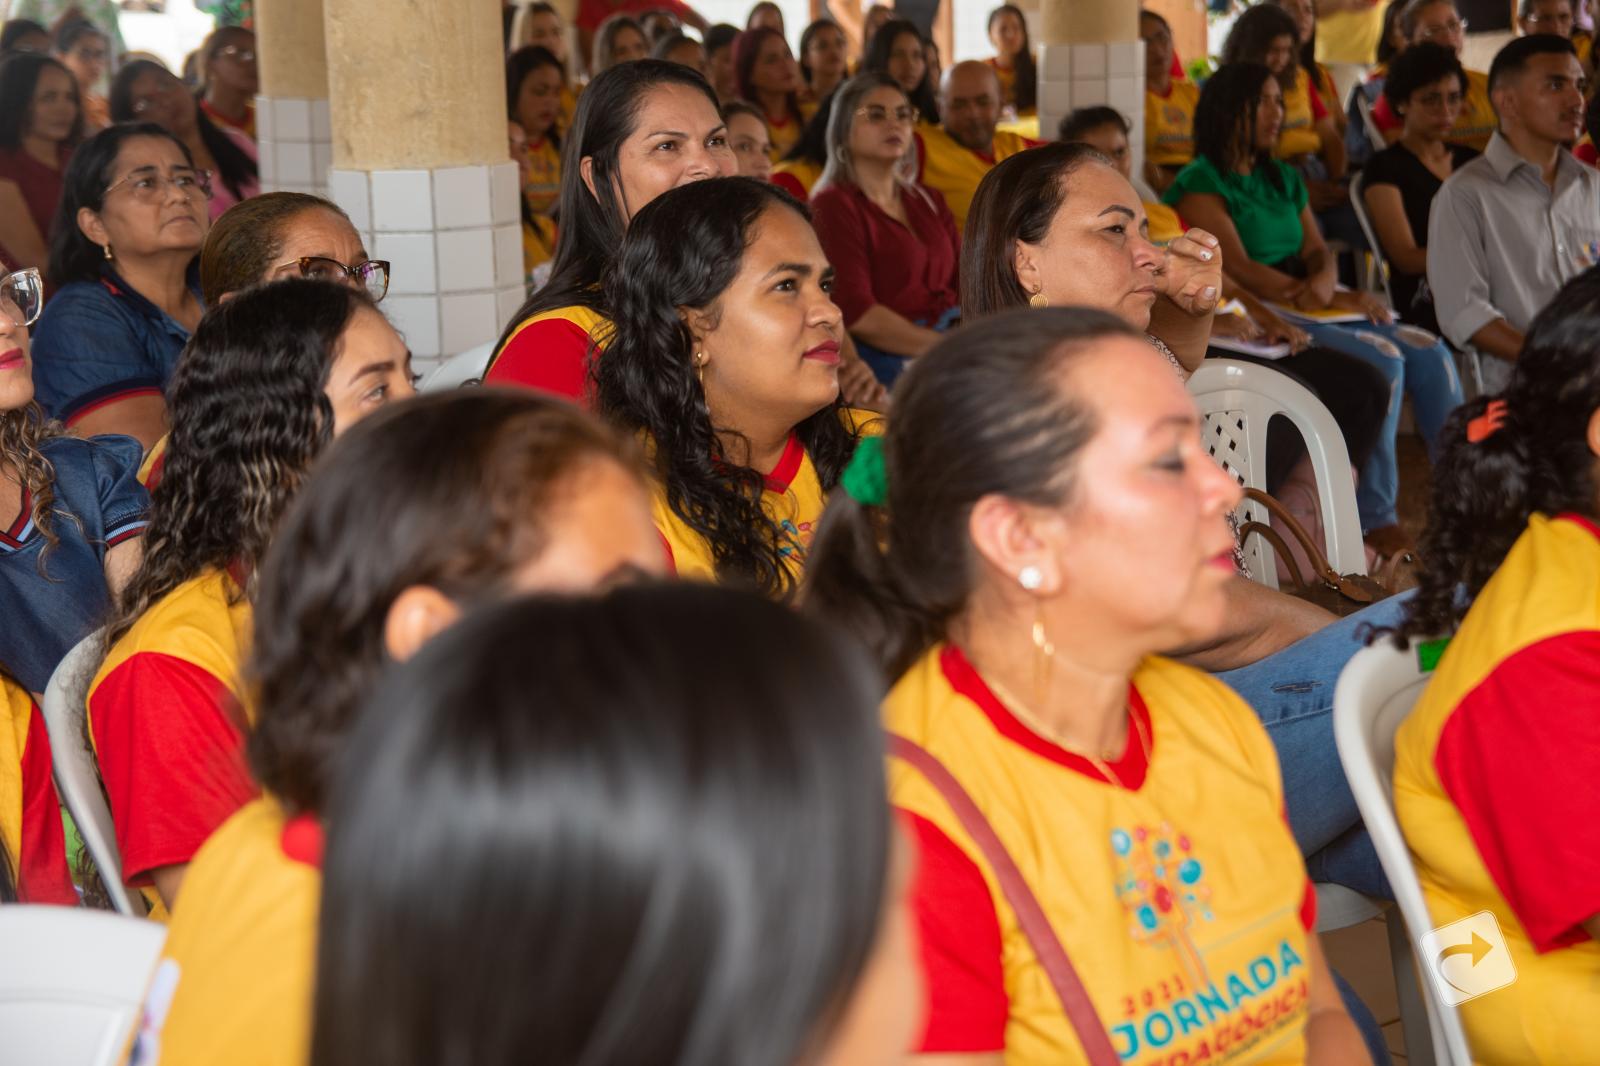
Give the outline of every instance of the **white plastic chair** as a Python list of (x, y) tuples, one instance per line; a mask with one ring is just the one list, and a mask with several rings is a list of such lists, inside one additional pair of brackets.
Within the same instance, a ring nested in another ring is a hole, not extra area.
[(42, 707), (52, 752), (53, 774), (61, 798), (71, 814), (82, 839), (96, 865), (115, 908), (121, 914), (143, 918), (147, 909), (123, 884), (121, 862), (112, 820), (92, 753), (86, 746), (86, 700), (89, 687), (103, 658), (102, 633), (98, 631), (83, 640), (62, 659), (47, 684)]
[(426, 374), (418, 387), (419, 392), (428, 393), (457, 388), (477, 382), (485, 373), (497, 342), (492, 342), (472, 348), (445, 360)]
[(0, 907), (0, 1046), (5, 1062), (35, 1066), (109, 1066), (116, 1062), (127, 1040), (164, 941), (166, 929), (158, 923), (89, 910), (62, 907), (19, 905)]
[(1350, 197), (1353, 209), (1370, 251), (1370, 260), (1376, 273), (1380, 288), (1387, 304), (1399, 316), (1403, 309), (1396, 307), (1391, 286), (1390, 270), (1364, 201), (1365, 174), (1359, 171), (1351, 181)]
[[(1416, 650), (1402, 651), (1385, 642), (1360, 650), (1345, 667), (1335, 688), (1334, 726), (1337, 749), (1359, 809), (1395, 896), (1415, 961), (1420, 937), (1433, 926), (1393, 805), (1392, 784), (1395, 733), (1410, 712), (1429, 678), (1418, 666)], [(1427, 1016), (1427, 1026), (1406, 1024), (1408, 1062), (1436, 1061), (1443, 1066), (1471, 1066), (1470, 1050), (1456, 1008), (1439, 995), (1431, 969), (1424, 977), (1420, 1006), (1415, 976), (1402, 982), (1397, 965), (1396, 982), (1403, 1019), (1420, 1008)], [(1431, 1059), (1413, 1048), (1427, 1032)], [(1390, 915), (1391, 944), (1399, 923)]]
[(1366, 96), (1358, 90), (1356, 96), (1356, 104), (1361, 117), (1364, 130), (1375, 151), (1381, 151), (1388, 147), (1388, 143), (1382, 131), (1378, 126), (1373, 111), (1373, 104)]
[[(1266, 490), (1266, 456), (1268, 421), (1277, 414), (1288, 418), (1305, 441), (1317, 484), (1328, 562), (1341, 574), (1366, 574), (1366, 562), (1348, 453), (1340, 429), (1325, 406), (1312, 393), (1290, 377), (1265, 366), (1235, 360), (1206, 358), (1187, 384), (1203, 415), (1205, 444), (1212, 457), (1243, 486)], [(1274, 552), (1261, 536), (1248, 538), (1243, 547), (1254, 579), (1274, 589), (1278, 588)], [(1256, 521), (1271, 525), (1268, 514), (1253, 501), (1245, 500), (1238, 513), (1241, 522)]]

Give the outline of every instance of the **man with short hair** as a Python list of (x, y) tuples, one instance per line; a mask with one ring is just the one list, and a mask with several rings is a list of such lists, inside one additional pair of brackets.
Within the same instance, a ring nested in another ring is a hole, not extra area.
[(943, 74), (939, 98), (942, 126), (920, 126), (917, 131), (918, 181), (941, 192), (959, 228), (963, 228), (972, 199), (981, 180), (997, 163), (1037, 143), (1013, 132), (996, 130), (1002, 102), (999, 82), (991, 66), (978, 60), (956, 63)]
[(1485, 387), (1496, 392), (1506, 382), (1532, 320), (1565, 282), (1600, 259), (1600, 172), (1575, 161), (1566, 147), (1582, 133), (1585, 79), (1570, 39), (1543, 33), (1515, 39), (1497, 54), (1488, 77), (1499, 126), (1483, 155), (1461, 166), (1444, 184), (1432, 203), (1427, 248), (1427, 272), (1442, 332), (1458, 347), (1472, 346), (1496, 358), (1484, 362)]

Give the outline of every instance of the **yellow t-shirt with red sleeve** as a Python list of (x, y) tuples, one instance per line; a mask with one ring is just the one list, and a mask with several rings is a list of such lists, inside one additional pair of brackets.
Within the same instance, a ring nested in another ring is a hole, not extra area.
[[(762, 506), (781, 540), (780, 552), (797, 581), (803, 570), (805, 555), (828, 499), (810, 456), (796, 435), (791, 435), (776, 467), (765, 476)], [(652, 486), (652, 515), (667, 555), (670, 568), (677, 577), (706, 581), (716, 581), (716, 569), (711, 543), (671, 509), (664, 486), (657, 479)], [(846, 429), (860, 438), (880, 435), (885, 427), (881, 416), (869, 411), (847, 408), (840, 410), (840, 418)]]
[(163, 434), (144, 457), (136, 475), (137, 480), (148, 491), (153, 492), (160, 482), (170, 438), (170, 434)]
[(770, 180), (774, 184), (784, 189), (801, 202), (808, 201), (812, 189), (820, 177), (823, 169), (822, 165), (805, 160), (786, 160), (775, 165)]
[[(1515, 967), (1516, 982), (1458, 1006), (1476, 1061), (1496, 1063), (1600, 1063), (1600, 946), (1580, 924), (1600, 912), (1600, 655), (1600, 529), (1586, 518), (1535, 515), (1476, 599), (1412, 712), (1396, 734), (1394, 802), (1434, 923), (1441, 925), (1487, 910), (1494, 914)], [(1456, 965), (1464, 974), (1474, 962), (1464, 956)]]
[(29, 692), (12, 679), (0, 673), (0, 861), (5, 863), (20, 903), (75, 905), (79, 902), (67, 861), (59, 800), (52, 779), (51, 748), (43, 716)]
[(133, 887), (150, 886), (152, 869), (189, 862), (212, 832), (258, 792), (243, 759), (243, 739), (253, 715), (240, 675), (250, 636), (251, 610), (234, 579), (222, 570), (211, 570), (184, 583), (153, 604), (109, 650), (90, 687), (87, 701), (89, 732), (111, 810), (126, 883)]
[(769, 114), (766, 118), (770, 145), (769, 157), (773, 164), (779, 163), (801, 138), (806, 124), (816, 112), (817, 107), (815, 103), (800, 101), (798, 115), (788, 114), (775, 118)]
[(322, 834), (318, 821), (307, 815), (288, 820), (277, 800), (265, 795), (243, 806), (218, 829), (197, 853), (185, 876), (182, 894), (170, 922), (161, 957), (148, 988), (130, 1062), (139, 1066), (304, 1066), (309, 1050), (321, 875)]
[(1335, 13), (1317, 19), (1316, 61), (1329, 64), (1350, 64), (1366, 66), (1374, 63), (1378, 44), (1382, 36), (1384, 3), (1380, 0), (1371, 0), (1363, 10)]
[[(1127, 786), (1112, 785), (1093, 763), (1034, 733), (1001, 702), (956, 645), (936, 645), (896, 683), (883, 706), (886, 729), (927, 749), (956, 778), (986, 817), (1035, 896), (1081, 979), (1121, 1061), (1139, 1066), (1185, 1062), (1301, 1063), (1304, 1057), (1315, 897), (1285, 818), (1277, 756), (1258, 719), (1236, 695), (1209, 675), (1158, 657), (1145, 660), (1130, 682), (1128, 748), (1108, 769)], [(983, 853), (927, 778), (905, 762), (889, 760), (891, 803), (907, 819), (920, 845), (921, 863), (912, 892), (928, 985), (929, 1018), (919, 1051), (950, 1054), (1004, 1051), (1007, 1066), (1068, 1066), (1086, 1061), (1078, 1038)]]
[(971, 202), (981, 181), (998, 163), (1036, 144), (1018, 133), (996, 129), (990, 154), (979, 153), (960, 144), (939, 125), (923, 124), (918, 127), (915, 134), (919, 168), (917, 182), (941, 192), (954, 218), (958, 231), (963, 230)]
[(515, 384), (562, 396), (580, 403), (586, 399), (590, 341), (602, 347), (612, 325), (600, 312), (582, 305), (572, 305), (533, 315), (519, 324), (491, 359), (484, 378), (487, 384)]
[(1283, 102), (1284, 116), (1275, 155), (1281, 159), (1290, 159), (1309, 154), (1314, 155), (1321, 151), (1323, 141), (1315, 125), (1328, 113), (1305, 68), (1296, 65), (1294, 84), (1284, 93)]
[(1168, 205), (1157, 202), (1144, 202), (1143, 206), (1147, 214), (1148, 226), (1148, 240), (1159, 246), (1165, 246), (1184, 232), (1185, 228), (1176, 210)]
[[(1480, 71), (1466, 70), (1467, 90), (1456, 122), (1445, 139), (1451, 143), (1460, 144), (1470, 147), (1482, 153), (1497, 127), (1497, 118), (1489, 97), (1487, 75)], [(1386, 96), (1380, 96), (1372, 110), (1374, 122), (1384, 132), (1399, 130), (1403, 123), (1390, 106)]]
[(1165, 97), (1147, 89), (1145, 96), (1145, 153), (1147, 161), (1163, 167), (1180, 167), (1192, 162), (1194, 155), (1194, 118), (1199, 98), (1199, 89), (1192, 81), (1173, 79)]

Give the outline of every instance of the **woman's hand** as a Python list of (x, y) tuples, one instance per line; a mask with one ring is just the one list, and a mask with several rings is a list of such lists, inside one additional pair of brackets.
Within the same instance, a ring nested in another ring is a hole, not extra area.
[(1307, 180), (1307, 186), (1310, 205), (1313, 211), (1319, 213), (1336, 208), (1349, 202), (1350, 194), (1349, 187), (1341, 182), (1335, 181)]
[(1292, 352), (1300, 352), (1312, 342), (1309, 333), (1278, 315), (1269, 308), (1263, 307), (1252, 314), (1261, 329), (1262, 339), (1265, 343), (1288, 343)]
[(1363, 314), (1374, 324), (1390, 324), (1393, 320), (1392, 312), (1370, 293), (1354, 291), (1340, 291), (1335, 293), (1328, 306), (1335, 309)]
[(1213, 321), (1211, 331), (1212, 337), (1222, 337), (1248, 341), (1258, 341), (1262, 335), (1262, 330), (1250, 316), (1243, 314), (1225, 313), (1217, 315)]
[(1222, 253), (1217, 238), (1205, 230), (1192, 228), (1166, 246), (1166, 260), (1161, 273), (1162, 293), (1186, 313), (1198, 317), (1214, 313), (1222, 290)]
[(847, 405), (882, 413), (888, 412), (889, 394), (871, 369), (855, 352), (852, 343), (842, 355), (838, 375), (841, 396)]

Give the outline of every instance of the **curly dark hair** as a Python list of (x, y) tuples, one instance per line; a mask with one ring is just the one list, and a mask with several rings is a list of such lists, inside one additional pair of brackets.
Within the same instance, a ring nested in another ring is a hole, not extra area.
[[(245, 184), (259, 178), (258, 164), (210, 119), (200, 107), (198, 97), (190, 96), (190, 102), (194, 108), (198, 135), (215, 161), (217, 169), (215, 178), (238, 199), (243, 199), (242, 190)], [(108, 97), (110, 115), (114, 123), (125, 123), (139, 120), (133, 110), (133, 84), (142, 76), (153, 73), (166, 78), (174, 77), (164, 66), (148, 60), (134, 60), (123, 67), (112, 81)]]
[[(874, 73), (888, 76), (888, 65), (890, 56), (897, 39), (908, 34), (916, 38), (920, 46), (923, 37), (915, 24), (906, 19), (892, 19), (882, 25), (868, 43), (858, 73)], [(923, 78), (915, 89), (907, 93), (909, 101), (920, 112), (922, 120), (936, 124), (940, 121), (937, 95), (926, 67)]]
[[(529, 297), (507, 325), (496, 347), (497, 354), (521, 323), (542, 312), (575, 305), (605, 312), (599, 284), (627, 230), (630, 211), (620, 195), (619, 155), (620, 146), (633, 132), (639, 113), (651, 91), (664, 86), (683, 86), (701, 93), (715, 112), (720, 104), (707, 80), (692, 68), (662, 60), (644, 59), (615, 66), (594, 77), (580, 97), (562, 157), (558, 216), (561, 220), (549, 281)], [(579, 170), (585, 157), (590, 158), (593, 186), (601, 195), (591, 194)]]
[[(719, 579), (751, 586), (772, 597), (788, 597), (794, 583), (762, 503), (763, 473), (726, 459), (725, 449), (692, 364), (693, 341), (679, 309), (710, 309), (735, 279), (759, 218), (769, 210), (790, 210), (809, 221), (809, 212), (779, 187), (747, 178), (717, 178), (691, 184), (665, 193), (636, 215), (605, 288), (615, 327), (602, 358), (592, 360), (593, 386), (598, 408), (627, 433), (649, 435), (654, 447), (654, 466), (671, 511), (710, 543)], [(857, 439), (840, 421), (840, 399), (796, 425), (795, 434), (810, 456), (824, 491), (833, 489)]]
[(359, 309), (377, 310), (367, 293), (333, 282), (295, 278), (243, 291), (206, 312), (185, 349), (166, 393), (171, 425), (161, 480), (153, 493), (143, 561), (122, 592), (108, 628), (108, 650), (147, 609), (178, 586), (209, 570), (236, 567), (252, 572), (266, 548), (280, 515), (333, 433), (334, 416), (325, 388), (343, 334)]
[(1463, 67), (1453, 50), (1446, 46), (1427, 41), (1409, 47), (1394, 59), (1384, 80), (1382, 92), (1390, 107), (1397, 115), (1401, 114), (1415, 92), (1454, 74), (1463, 93), (1467, 91), (1467, 78)]
[[(1206, 82), (1201, 92), (1194, 119), (1195, 153), (1208, 159), (1219, 172), (1227, 174), (1240, 159), (1253, 159), (1255, 168), (1264, 168), (1270, 181), (1281, 188), (1283, 177), (1272, 161), (1273, 145), (1256, 145), (1256, 123), (1262, 87), (1275, 76), (1265, 65), (1253, 62), (1240, 62), (1222, 66)], [(1289, 17), (1276, 8), (1270, 8), (1285, 18)]]
[(569, 403), (523, 390), (472, 389), (417, 398), (365, 419), (341, 438), (287, 512), (261, 567), (255, 611), (251, 675), (258, 694), (257, 721), (246, 746), (255, 778), (292, 813), (322, 811), (331, 766), (361, 704), (386, 662), (385, 627), (389, 607), (405, 588), (426, 584), (469, 606), (493, 595), (509, 574), (545, 550), (547, 510), (576, 474), (598, 459), (614, 461), (644, 479), (636, 448)]
[(1568, 511), (1596, 518), (1595, 457), (1586, 438), (1591, 420), (1600, 406), (1600, 360), (1596, 360), (1594, 338), (1600, 335), (1600, 269), (1593, 268), (1568, 282), (1533, 321), (1505, 392), (1498, 398), (1506, 405), (1502, 427), (1477, 443), (1467, 441), (1468, 423), (1484, 414), (1493, 397), (1480, 397), (1458, 408), (1441, 431), (1442, 453), (1434, 464), (1428, 524), (1421, 539), (1419, 586), (1395, 635), (1397, 644), (1454, 633), (1473, 600), (1496, 570), (1535, 512), (1551, 516)]

